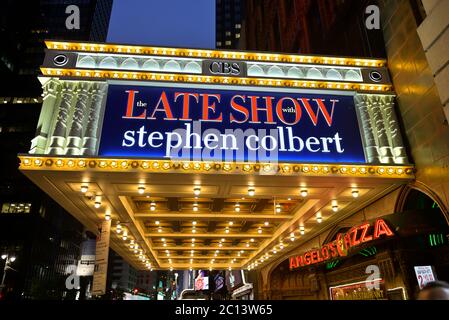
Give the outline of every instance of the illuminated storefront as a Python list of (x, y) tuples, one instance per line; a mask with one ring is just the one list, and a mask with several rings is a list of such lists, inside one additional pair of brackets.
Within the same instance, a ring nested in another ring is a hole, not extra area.
[[(414, 167), (408, 161), (394, 109), (395, 96), (384, 60), (169, 48), (49, 41), (40, 79), (44, 89), (42, 110), (36, 134), (28, 154), (19, 155), (21, 171), (93, 232), (105, 219), (111, 223), (110, 247), (139, 269), (256, 270), (285, 252), (291, 251), (306, 241), (414, 179)], [(379, 224), (376, 236), (385, 236), (386, 227)]]

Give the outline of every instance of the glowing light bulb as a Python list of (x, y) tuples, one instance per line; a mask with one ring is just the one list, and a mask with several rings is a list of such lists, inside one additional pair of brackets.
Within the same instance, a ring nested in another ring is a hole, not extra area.
[(199, 196), (201, 192), (201, 187), (199, 186), (195, 186), (193, 189), (194, 194), (195, 196)]

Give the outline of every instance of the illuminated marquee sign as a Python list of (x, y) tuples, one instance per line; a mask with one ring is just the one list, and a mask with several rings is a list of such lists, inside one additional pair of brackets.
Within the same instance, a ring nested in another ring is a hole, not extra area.
[(394, 234), (383, 219), (377, 219), (373, 225), (366, 223), (356, 227), (352, 227), (349, 231), (344, 234), (338, 234), (336, 240), (326, 244), (320, 249), (309, 251), (302, 255), (294, 256), (289, 258), (289, 262), (290, 270), (296, 269), (302, 267), (320, 263), (335, 258), (347, 256), (350, 249), (358, 246), (378, 239), (382, 237), (392, 237)]
[(327, 163), (366, 163), (353, 97), (349, 95), (336, 95), (290, 92), (211, 89), (123, 85), (109, 84), (108, 94), (99, 151), (99, 155), (108, 156), (144, 157), (154, 159), (267, 162), (279, 161)]

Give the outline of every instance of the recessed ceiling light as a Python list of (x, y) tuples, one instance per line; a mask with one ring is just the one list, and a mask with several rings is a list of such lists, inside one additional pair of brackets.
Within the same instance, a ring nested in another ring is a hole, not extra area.
[(194, 194), (195, 196), (199, 196), (201, 192), (201, 187), (199, 186), (195, 186), (193, 189)]
[(95, 200), (94, 207), (98, 209), (99, 208), (101, 207), (101, 200), (102, 200), (101, 196), (97, 195), (99, 196), (95, 196)]

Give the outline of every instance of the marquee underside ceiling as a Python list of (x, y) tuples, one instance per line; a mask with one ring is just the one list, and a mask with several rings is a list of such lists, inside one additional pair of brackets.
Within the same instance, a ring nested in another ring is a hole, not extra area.
[[(262, 257), (268, 261), (275, 255), (291, 250), (351, 214), (373, 202), (413, 178), (412, 174), (392, 175), (329, 174), (325, 175), (297, 173), (293, 174), (270, 174), (261, 172), (249, 174), (239, 172), (179, 170), (156, 171), (135, 169), (122, 171), (93, 168), (59, 168), (54, 165), (25, 166), (22, 158), (21, 171), (90, 230), (96, 231), (106, 212), (110, 213), (112, 218), (111, 247), (137, 269), (145, 269), (147, 265), (138, 258), (140, 253), (130, 248), (130, 241), (134, 240), (155, 269), (208, 269), (247, 268)], [(96, 195), (101, 195), (101, 205), (98, 209), (94, 205)], [(200, 186), (200, 194), (195, 199), (194, 186)], [(254, 197), (248, 194), (249, 187), (254, 187)], [(117, 222), (122, 226), (122, 232), (117, 233)], [(86, 194), (80, 191), (83, 185), (88, 187)], [(128, 233), (127, 239), (123, 241), (123, 229)], [(321, 224), (316, 219), (318, 211), (322, 218)], [(358, 198), (353, 197), (353, 190), (358, 190)], [(143, 193), (139, 193), (138, 187), (145, 187)], [(365, 166), (377, 170), (381, 167)], [(300, 194), (307, 189), (307, 196)], [(305, 228), (302, 236), (300, 226)], [(333, 211), (335, 204), (339, 210)], [(198, 210), (193, 211), (196, 203)]]

